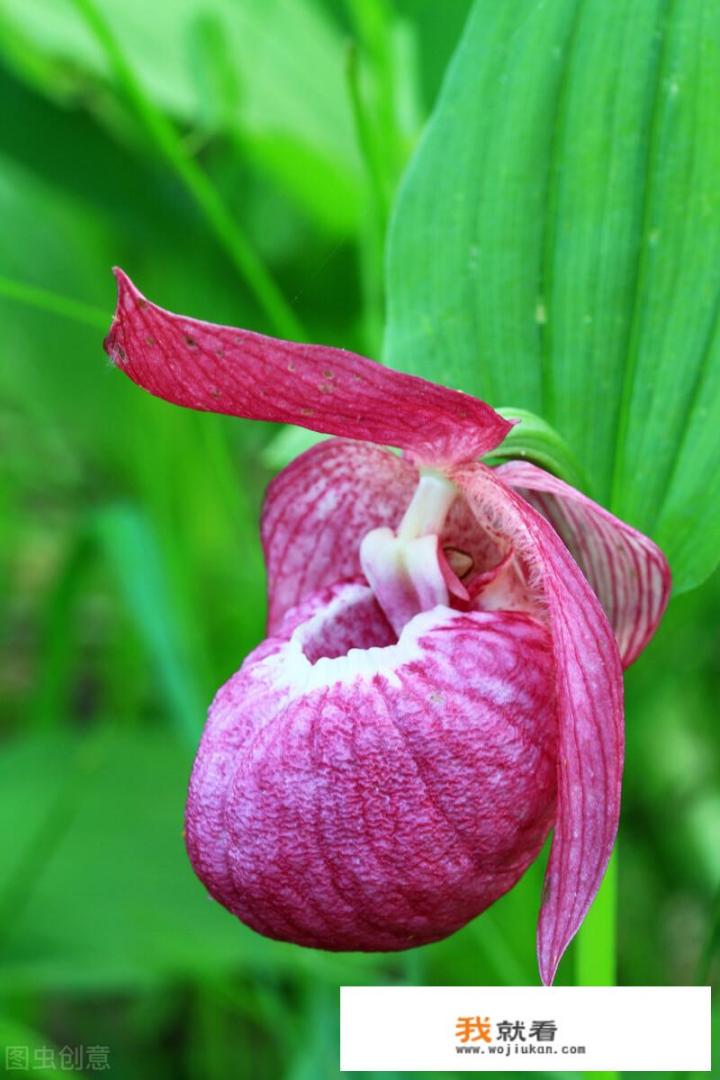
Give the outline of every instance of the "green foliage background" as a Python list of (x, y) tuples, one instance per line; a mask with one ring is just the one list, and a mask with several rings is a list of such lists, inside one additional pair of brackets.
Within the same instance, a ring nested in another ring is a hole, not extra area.
[[(397, 956), (328, 955), (266, 941), (240, 926), (205, 895), (184, 856), (181, 832), (185, 786), (206, 703), (263, 633), (264, 581), (256, 527), (263, 489), (295, 434), (172, 408), (143, 394), (110, 369), (100, 347), (115, 299), (110, 265), (126, 267), (147, 294), (172, 309), (270, 332), (291, 332), (380, 356), (384, 321), (384, 239), (399, 178), (413, 151), (468, 11), (467, 0), (159, 0), (153, 6), (139, 0), (0, 0), (0, 346), (2, 722), (0, 777), (0, 1043), (29, 1046), (108, 1045), (113, 1076), (130, 1078), (258, 1076), (306, 1080), (337, 1075), (337, 986), (350, 983), (523, 984), (536, 982), (534, 932), (542, 874), (539, 866), (487, 914), (446, 942)], [(720, 578), (715, 574), (702, 588), (675, 599), (658, 637), (627, 677), (628, 756), (620, 848), (619, 982), (630, 984), (703, 983), (717, 973), (720, 809), (717, 716), (720, 682)], [(510, 348), (502, 284), (490, 259), (485, 287), (497, 319), (492, 348)], [(697, 116), (695, 138), (718, 146), (717, 109)], [(535, 161), (528, 146), (514, 179), (530, 188)], [(416, 262), (398, 262), (396, 245), (390, 281), (412, 280)], [(683, 319), (693, 322), (693, 288), (683, 291)], [(560, 982), (575, 978), (572, 947), (560, 971)], [(574, 418), (583, 439), (586, 431), (582, 402)]]

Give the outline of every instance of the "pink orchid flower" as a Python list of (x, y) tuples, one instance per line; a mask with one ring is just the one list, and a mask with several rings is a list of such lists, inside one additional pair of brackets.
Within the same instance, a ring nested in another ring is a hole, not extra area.
[(269, 937), (330, 950), (398, 950), (442, 939), (482, 912), (516, 883), (554, 830), (537, 933), (540, 976), (549, 985), (600, 884), (617, 834), (623, 757), (623, 669), (649, 642), (667, 603), (671, 579), (665, 557), (651, 541), (551, 474), (520, 460), (492, 469), (477, 460), (501, 443), (512, 425), (484, 402), (335, 348), (297, 344), (169, 313), (151, 303), (118, 271), (119, 305), (105, 346), (114, 364), (150, 393), (182, 406), (252, 419), (294, 423), (338, 438), (320, 442), (285, 468), (268, 487), (261, 528), (269, 581), (269, 635), (215, 696), (192, 773), (186, 816), (186, 841), (192, 864), (211, 894), (246, 924)]

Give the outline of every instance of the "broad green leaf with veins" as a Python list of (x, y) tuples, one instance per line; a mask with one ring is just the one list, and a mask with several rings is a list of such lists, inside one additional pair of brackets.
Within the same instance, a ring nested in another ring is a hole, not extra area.
[(477, 0), (425, 135), (400, 189), (389, 238), (387, 359), (392, 365), (537, 414), (559, 431), (587, 477), (593, 495), (664, 546), (673, 567), (676, 590), (688, 589), (709, 575), (720, 555), (720, 187), (720, 8), (711, 0), (683, 4), (654, 0), (628, 5), (612, 0), (506, 0)]

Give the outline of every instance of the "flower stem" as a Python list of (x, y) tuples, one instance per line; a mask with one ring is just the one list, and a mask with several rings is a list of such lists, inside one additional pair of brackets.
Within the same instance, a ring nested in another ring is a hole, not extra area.
[[(617, 974), (616, 945), (618, 882), (618, 853), (616, 848), (612, 855), (601, 887), (578, 935), (576, 946), (576, 985), (609, 986), (616, 985)], [(609, 1071), (588, 1073), (587, 1077), (604, 1077), (608, 1080), (616, 1080), (618, 1073)]]
[(352, 41), (346, 52), (346, 73), (348, 92), (354, 120), (357, 140), (367, 175), (367, 211), (364, 215), (365, 226), (360, 234), (360, 257), (362, 281), (364, 292), (367, 332), (370, 353), (374, 352), (382, 336), (384, 305), (383, 251), (388, 211), (382, 172), (382, 163), (378, 155), (368, 117), (368, 112), (360, 88), (359, 81), (357, 47)]

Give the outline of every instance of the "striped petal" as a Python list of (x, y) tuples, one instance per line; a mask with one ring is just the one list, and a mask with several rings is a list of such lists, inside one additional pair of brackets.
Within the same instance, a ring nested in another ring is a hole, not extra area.
[(669, 598), (671, 583), (670, 569), (662, 552), (650, 539), (618, 519), (574, 488), (534, 465), (517, 461), (502, 466), (496, 471), (550, 522), (563, 540), (585, 575), (601, 603), (615, 634), (624, 666), (631, 664), (643, 650), (656, 630)]
[(469, 460), (488, 452), (502, 441), (512, 425), (486, 404), (472, 397), (387, 368), (343, 349), (282, 341), (245, 330), (222, 326), (170, 313), (146, 300), (122, 271), (115, 270), (118, 283), (118, 304), (105, 347), (113, 363), (145, 390), (168, 401), (194, 409), (268, 421), (293, 423), (316, 431), (397, 447), (409, 453), (417, 462), (439, 466)]
[(593, 591), (557, 533), (541, 515), (488, 468), (479, 464), (467, 464), (452, 470), (451, 475), (465, 495), (480, 524), (491, 521), (511, 538), (530, 587), (544, 607), (551, 632), (555, 663), (558, 736), (557, 809), (551, 853), (546, 873), (544, 899), (538, 923), (538, 953), (541, 977), (545, 984), (552, 983), (561, 956), (579, 927), (599, 887), (614, 844), (618, 824), (623, 755), (623, 690), (621, 661), (611, 627)]
[(316, 445), (293, 461), (270, 483), (263, 508), (261, 532), (268, 577), (268, 632), (274, 633), (285, 612), (312, 594), (335, 583), (361, 575), (360, 543), (369, 530), (385, 526), (397, 527), (417, 485), (419, 473), (408, 460), (375, 445), (342, 439), (333, 439)]

